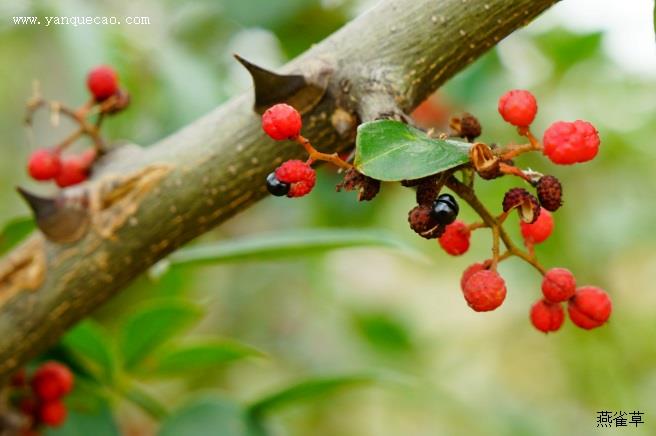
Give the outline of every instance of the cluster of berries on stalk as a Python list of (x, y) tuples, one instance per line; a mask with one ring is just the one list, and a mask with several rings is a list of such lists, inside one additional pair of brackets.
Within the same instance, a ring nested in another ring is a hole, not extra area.
[(67, 366), (55, 361), (48, 361), (41, 364), (30, 376), (24, 368), (20, 370), (12, 376), (10, 384), (10, 400), (23, 417), (22, 434), (36, 435), (44, 427), (57, 427), (63, 424), (67, 416), (67, 409), (63, 399), (72, 391), (74, 382), (74, 375)]
[[(493, 149), (479, 143), (472, 145), (472, 167), (485, 179), (508, 175), (518, 176), (535, 188), (537, 197), (522, 187), (512, 188), (504, 195), (501, 214), (490, 221), (468, 225), (458, 219), (449, 225), (438, 239), (441, 246), (447, 253), (456, 256), (463, 254), (468, 250), (471, 232), (479, 228), (492, 227), (495, 246), (492, 259), (470, 265), (462, 274), (461, 287), (466, 302), (474, 311), (489, 311), (501, 306), (506, 296), (506, 283), (496, 270), (497, 263), (514, 254), (534, 265), (543, 275), (542, 296), (530, 309), (530, 320), (537, 330), (546, 333), (558, 330), (564, 322), (565, 314), (562, 304), (566, 302), (570, 319), (577, 326), (584, 329), (591, 329), (603, 325), (609, 318), (612, 307), (611, 300), (606, 292), (594, 286), (576, 286), (575, 276), (566, 268), (554, 268), (546, 270), (537, 262), (534, 247), (548, 239), (554, 228), (554, 218), (552, 214), (562, 206), (562, 185), (556, 177), (522, 170), (514, 166), (512, 159), (527, 151), (540, 151), (554, 163), (566, 165), (589, 161), (597, 155), (600, 141), (597, 131), (589, 122), (579, 120), (572, 122), (556, 121), (544, 133), (542, 144), (531, 134), (529, 127), (537, 114), (537, 101), (530, 92), (523, 90), (514, 90), (506, 93), (499, 99), (498, 110), (504, 120), (517, 127), (519, 133), (529, 139), (529, 144), (522, 146), (510, 146), (505, 149)], [(502, 225), (512, 210), (517, 210), (520, 220), (520, 229), (527, 251), (521, 251), (513, 245), (508, 245), (506, 254), (500, 254), (498, 246)], [(463, 185), (456, 185), (456, 190), (462, 189)], [(465, 194), (474, 192), (465, 190)]]
[(344, 181), (337, 186), (338, 191), (343, 189), (347, 191), (358, 190), (358, 200), (367, 201), (373, 199), (379, 191), (380, 182), (357, 172), (350, 163), (342, 159), (336, 154), (328, 154), (317, 151), (308, 139), (301, 135), (302, 121), (300, 113), (290, 105), (279, 103), (266, 110), (262, 116), (262, 127), (265, 133), (272, 139), (277, 141), (290, 140), (296, 142), (304, 148), (308, 155), (308, 159), (304, 161), (296, 159), (285, 161), (266, 177), (266, 185), (268, 192), (275, 196), (286, 196), (290, 198), (302, 197), (310, 193), (316, 184), (316, 172), (311, 165), (316, 161), (324, 161), (332, 163), (345, 171)]
[[(472, 231), (483, 228), (491, 228), (493, 238), (492, 258), (473, 264), (463, 272), (461, 287), (466, 302), (473, 310), (481, 312), (494, 310), (502, 304), (507, 294), (505, 281), (497, 271), (498, 263), (512, 256), (522, 258), (543, 274), (543, 297), (530, 309), (530, 319), (536, 328), (544, 333), (558, 330), (565, 319), (562, 303), (567, 302), (569, 316), (574, 324), (585, 329), (599, 327), (608, 320), (611, 310), (610, 298), (603, 290), (590, 286), (576, 287), (574, 276), (564, 268), (545, 269), (537, 260), (534, 246), (547, 240), (555, 227), (553, 213), (563, 205), (563, 188), (557, 177), (515, 167), (514, 159), (527, 152), (540, 151), (555, 164), (567, 165), (589, 161), (597, 155), (600, 143), (599, 134), (588, 121), (555, 122), (545, 132), (541, 143), (532, 133), (530, 127), (536, 117), (538, 106), (534, 94), (524, 90), (511, 90), (499, 99), (498, 110), (503, 119), (516, 127), (519, 134), (528, 140), (528, 144), (513, 144), (503, 147), (474, 141), (483, 131), (475, 116), (465, 114), (450, 121), (452, 133), (448, 136), (463, 138), (470, 143), (469, 164), (419, 179), (401, 181), (402, 186), (416, 188), (416, 206), (407, 214), (411, 229), (424, 239), (436, 239), (444, 251), (453, 256), (461, 256), (469, 250)], [(262, 115), (262, 126), (267, 135), (276, 141), (291, 140), (301, 145), (309, 155), (308, 161), (287, 160), (266, 177), (268, 192), (277, 196), (300, 197), (310, 193), (316, 182), (316, 171), (310, 166), (317, 160), (330, 162), (345, 170), (344, 179), (336, 189), (359, 190), (359, 200), (370, 200), (379, 192), (380, 182), (358, 172), (352, 164), (336, 155), (318, 152), (301, 134), (302, 116), (288, 104), (276, 104)], [(492, 215), (476, 196), (473, 186), (475, 174), (486, 181), (507, 175), (517, 177), (535, 190), (535, 195), (523, 187), (514, 187), (504, 194), (499, 215)], [(460, 208), (454, 196), (441, 191), (445, 186), (468, 203), (484, 221), (468, 224), (457, 218)], [(514, 244), (502, 226), (513, 211), (517, 211), (520, 229), (526, 251)], [(457, 170), (463, 174), (461, 179), (454, 177)]]
[[(78, 125), (78, 129), (61, 142), (53, 147), (40, 148), (31, 153), (28, 162), (27, 169), (30, 176), (37, 181), (53, 181), (62, 188), (78, 184), (86, 180), (89, 176), (92, 165), (103, 151), (103, 143), (99, 133), (100, 126), (105, 116), (114, 114), (126, 108), (129, 103), (129, 96), (127, 92), (120, 88), (118, 76), (114, 69), (103, 65), (92, 69), (87, 75), (87, 86), (91, 96), (90, 100), (78, 109), (70, 109), (57, 102), (47, 102), (36, 94), (28, 103), (28, 111), (27, 122), (31, 124), (33, 113), (41, 107), (48, 106), (54, 111), (69, 117)], [(81, 153), (64, 155), (65, 150), (84, 134), (90, 137), (95, 145)], [(93, 123), (87, 119), (92, 115), (96, 117)]]

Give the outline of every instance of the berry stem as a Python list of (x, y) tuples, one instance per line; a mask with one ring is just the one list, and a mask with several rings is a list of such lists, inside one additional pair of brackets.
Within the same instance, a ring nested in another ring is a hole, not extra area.
[(503, 174), (508, 175), (513, 175), (521, 178), (526, 181), (530, 183), (531, 178), (520, 169), (512, 165), (509, 165), (503, 162), (499, 162), (499, 169)]
[(501, 226), (498, 222), (493, 226), (491, 227), (492, 233), (492, 257), (491, 270), (496, 271), (497, 265), (499, 261), (500, 255), (500, 249), (499, 245), (500, 237), (500, 230)]
[[(522, 259), (531, 265), (543, 275), (545, 274), (546, 270), (537, 260), (534, 254), (532, 255), (522, 250), (515, 245), (497, 218), (493, 217), (484, 205), (480, 201), (473, 190), (452, 176), (447, 180), (446, 185), (461, 198), (467, 202), (482, 219), (484, 223), (494, 231), (498, 232), (499, 238), (504, 244), (508, 252), (512, 255)], [(492, 259), (492, 265), (496, 266), (495, 259)], [(498, 255), (497, 261), (501, 258)]]
[(341, 168), (348, 169), (353, 168), (353, 165), (339, 158), (338, 153), (328, 154), (320, 152), (314, 148), (309, 140), (303, 136), (299, 134), (294, 140), (303, 147), (309, 155), (309, 159), (312, 161), (317, 161), (317, 160), (329, 162)]
[(63, 140), (58, 144), (53, 147), (53, 148), (59, 152), (64, 150), (74, 142), (80, 137), (81, 137), (84, 132), (85, 131), (81, 128), (71, 134)]
[(528, 139), (533, 150), (541, 150), (542, 146), (539, 141), (532, 133), (529, 127), (520, 127), (519, 129), (518, 127), (518, 132), (521, 136), (525, 136)]

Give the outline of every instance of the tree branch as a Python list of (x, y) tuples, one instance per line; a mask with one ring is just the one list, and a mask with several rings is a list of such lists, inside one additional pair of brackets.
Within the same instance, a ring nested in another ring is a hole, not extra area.
[[(284, 159), (300, 156), (302, 152), (296, 143), (275, 143), (261, 133), (259, 117), (253, 110), (253, 96), (250, 92), (236, 97), (180, 131), (150, 147), (137, 151), (127, 149), (108, 154), (91, 182), (80, 188), (67, 188), (64, 203), (96, 205), (90, 216), (90, 231), (81, 239), (71, 244), (54, 244), (36, 233), (0, 262), (0, 380), (55, 342), (65, 330), (95, 309), (159, 259), (265, 196), (264, 177)], [(330, 152), (351, 146), (353, 134), (336, 121), (336, 113), (360, 119), (371, 119), (387, 112), (407, 113), (445, 81), (517, 28), (527, 23), (553, 4), (554, 0), (385, 0), (283, 68), (285, 74), (303, 74), (309, 81), (320, 81), (327, 90), (319, 102), (305, 111), (303, 132), (321, 151)]]

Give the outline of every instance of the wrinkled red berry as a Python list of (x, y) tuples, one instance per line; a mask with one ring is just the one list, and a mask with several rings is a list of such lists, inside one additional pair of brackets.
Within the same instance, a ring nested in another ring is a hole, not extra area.
[(54, 361), (50, 361), (41, 365), (34, 373), (31, 384), (33, 391), (40, 401), (52, 401), (60, 398), (70, 392), (73, 386), (73, 373), (64, 365)]
[(461, 255), (468, 251), (470, 244), (470, 240), (471, 232), (466, 224), (462, 220), (457, 220), (446, 226), (444, 233), (438, 239), (440, 246), (449, 254), (455, 256)]
[(541, 299), (533, 305), (530, 311), (530, 318), (533, 325), (536, 329), (545, 333), (556, 331), (562, 326), (564, 319), (564, 311), (560, 303), (554, 303)]
[(66, 407), (61, 400), (56, 400), (52, 401), (48, 401), (40, 404), (38, 414), (40, 422), (48, 426), (57, 427), (64, 423), (67, 415), (67, 411)]
[(89, 164), (88, 160), (84, 156), (81, 155), (77, 156), (70, 156), (63, 159), (60, 173), (55, 177), (55, 181), (58, 186), (62, 188), (78, 184), (84, 181), (88, 178)]
[(576, 283), (574, 275), (568, 270), (564, 268), (552, 268), (544, 275), (541, 287), (544, 297), (551, 302), (562, 302), (571, 298), (576, 293)]
[(61, 160), (58, 151), (46, 148), (42, 148), (35, 151), (30, 155), (28, 163), (28, 172), (33, 179), (43, 181), (52, 179), (58, 175), (61, 169)]
[(282, 103), (273, 106), (266, 110), (262, 117), (262, 127), (266, 134), (273, 139), (278, 141), (298, 137), (300, 134), (302, 123), (301, 117), (299, 113), (296, 109), (289, 105)]
[(118, 75), (114, 69), (106, 65), (102, 65), (92, 69), (88, 74), (87, 79), (87, 86), (96, 101), (103, 101), (119, 91)]
[(570, 318), (574, 324), (584, 329), (590, 329), (598, 327), (604, 324), (610, 316), (612, 309), (612, 304), (610, 298), (606, 292), (599, 288), (591, 286), (585, 286), (577, 289), (573, 297), (569, 300), (568, 311)]
[(463, 292), (465, 298), (469, 306), (474, 310), (478, 312), (494, 310), (502, 304), (506, 295), (506, 289), (504, 280), (496, 271), (488, 270), (481, 270), (471, 275), (464, 285)]
[(466, 268), (463, 272), (460, 283), (461, 288), (464, 292), (465, 287), (465, 283), (468, 281), (471, 276), (477, 272), (487, 269), (487, 266), (483, 263), (474, 263)]
[(594, 158), (598, 152), (600, 143), (600, 139), (597, 131), (591, 123), (580, 120), (572, 122), (567, 122), (561, 121), (553, 123), (544, 133), (543, 142), (543, 152), (553, 163), (565, 165), (584, 162), (588, 161)]
[(499, 99), (498, 106), (498, 110), (503, 119), (509, 123), (518, 127), (528, 127), (533, 121), (537, 112), (537, 101), (530, 91), (522, 90), (512, 90), (507, 92)]
[(542, 208), (538, 217), (534, 223), (526, 223), (520, 220), (521, 233), (527, 243), (538, 244), (544, 242), (552, 233), (554, 226), (554, 221), (550, 212), (543, 208)]
[(304, 196), (311, 192), (316, 182), (316, 172), (311, 166), (304, 162), (299, 160), (290, 160), (285, 162), (275, 170), (275, 176), (279, 181), (290, 185), (287, 196), (291, 198)]

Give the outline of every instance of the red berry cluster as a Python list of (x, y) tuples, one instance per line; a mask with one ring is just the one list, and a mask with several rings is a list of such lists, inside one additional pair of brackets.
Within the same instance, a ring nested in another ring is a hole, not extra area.
[[(497, 271), (498, 263), (513, 256), (523, 259), (543, 274), (543, 298), (531, 307), (531, 321), (538, 330), (545, 332), (558, 330), (564, 321), (563, 303), (568, 301), (568, 312), (573, 324), (586, 329), (602, 326), (610, 316), (611, 304), (608, 295), (598, 288), (587, 286), (577, 288), (572, 274), (564, 268), (545, 269), (539, 264), (534, 247), (547, 240), (554, 230), (554, 212), (561, 208), (563, 189), (557, 177), (515, 167), (514, 159), (527, 152), (540, 151), (556, 164), (568, 164), (588, 161), (597, 154), (600, 141), (597, 131), (590, 123), (582, 121), (553, 123), (544, 134), (543, 144), (531, 133), (530, 126), (536, 118), (538, 107), (536, 98), (527, 90), (512, 90), (503, 95), (498, 102), (498, 111), (505, 121), (517, 127), (518, 133), (528, 139), (528, 144), (499, 147), (473, 141), (481, 134), (482, 129), (477, 119), (468, 113), (450, 120), (451, 136), (463, 138), (470, 142), (470, 163), (464, 168), (458, 168), (415, 180), (403, 180), (401, 185), (416, 188), (416, 206), (407, 214), (411, 229), (424, 239), (436, 239), (443, 250), (451, 256), (461, 256), (469, 250), (472, 231), (482, 228), (491, 228), (493, 236), (492, 258), (469, 266), (462, 275), (461, 288), (466, 302), (475, 312), (491, 311), (501, 306), (507, 295), (506, 282)], [(315, 185), (317, 175), (310, 165), (317, 160), (327, 161), (347, 170), (343, 181), (337, 188), (347, 190), (360, 189), (359, 199), (369, 200), (377, 194), (381, 183), (360, 173), (349, 163), (334, 155), (320, 153), (301, 135), (302, 121), (300, 114), (288, 104), (276, 104), (262, 115), (262, 128), (268, 136), (277, 141), (292, 140), (302, 146), (309, 155), (308, 161), (288, 160), (267, 176), (267, 189), (276, 196), (300, 197), (309, 193)], [(476, 174), (486, 181), (507, 175), (519, 177), (536, 191), (534, 195), (523, 187), (516, 187), (505, 193), (499, 215), (493, 216), (477, 197), (473, 187), (473, 178)], [(459, 205), (453, 195), (440, 192), (446, 186), (467, 202), (484, 220), (470, 224), (458, 219)], [(520, 230), (526, 251), (513, 243), (502, 225), (514, 210), (518, 213)], [(456, 171), (462, 171), (462, 181), (454, 176)], [(502, 243), (506, 251), (501, 253)]]
[(560, 328), (564, 320), (564, 312), (561, 303), (568, 301), (568, 311), (570, 318), (574, 324), (583, 329), (591, 329), (603, 325), (609, 318), (612, 308), (611, 300), (606, 292), (596, 287), (590, 286), (576, 287), (576, 281), (574, 275), (568, 270), (564, 268), (552, 268), (546, 272), (543, 278), (542, 285), (543, 298), (536, 302), (532, 307), (530, 313), (530, 319), (535, 328), (545, 333), (556, 331)]
[(30, 378), (23, 368), (13, 376), (11, 380), (12, 394), (11, 399), (20, 411), (26, 418), (26, 424), (23, 430), (26, 434), (34, 433), (43, 426), (58, 427), (65, 421), (67, 414), (67, 409), (63, 401), (64, 397), (72, 391), (74, 382), (74, 376), (67, 366), (54, 361), (49, 361), (44, 363), (36, 369)]
[[(315, 185), (316, 181), (316, 172), (310, 165), (317, 160), (327, 161), (347, 169), (352, 169), (352, 166), (344, 161), (337, 155), (330, 155), (317, 151), (311, 144), (309, 140), (301, 135), (302, 121), (300, 113), (290, 105), (279, 103), (266, 110), (262, 116), (262, 127), (265, 133), (272, 139), (276, 141), (291, 140), (296, 142), (304, 148), (309, 155), (309, 159), (305, 162), (300, 160), (289, 160), (283, 163), (267, 176), (266, 181), (267, 190), (274, 196), (286, 196), (292, 198), (302, 197), (310, 193)], [(353, 188), (362, 184), (354, 182)]]
[[(119, 87), (118, 74), (109, 66), (100, 66), (89, 71), (87, 79), (87, 85), (92, 97), (88, 103), (76, 110), (68, 109), (61, 112), (69, 116), (81, 126), (78, 131), (74, 133), (61, 143), (53, 147), (36, 149), (30, 156), (27, 167), (29, 175), (35, 180), (40, 181), (54, 180), (57, 185), (62, 188), (78, 184), (86, 180), (89, 176), (90, 170), (94, 162), (102, 150), (102, 143), (98, 131), (103, 115), (111, 115), (127, 107), (129, 100), (129, 95)], [(63, 156), (63, 152), (79, 137), (84, 134), (89, 136), (95, 141), (95, 147), (75, 155)], [(36, 96), (28, 105), (28, 110), (33, 111), (46, 103)], [(86, 121), (86, 117), (95, 111), (99, 115), (95, 124), (91, 124)], [(62, 106), (58, 103), (54, 107)]]

